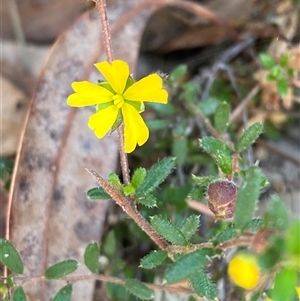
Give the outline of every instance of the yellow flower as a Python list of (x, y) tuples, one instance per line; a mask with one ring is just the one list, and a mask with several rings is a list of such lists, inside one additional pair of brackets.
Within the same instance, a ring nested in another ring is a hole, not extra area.
[(135, 149), (137, 144), (141, 146), (149, 139), (149, 131), (140, 114), (144, 108), (143, 102), (153, 102), (166, 104), (168, 96), (167, 91), (162, 88), (162, 80), (160, 76), (156, 74), (149, 75), (136, 82), (133, 81), (129, 74), (129, 67), (127, 63), (121, 60), (114, 60), (111, 65), (107, 61), (96, 63), (95, 66), (102, 74), (107, 81), (96, 84), (87, 81), (73, 82), (72, 87), (75, 93), (70, 95), (67, 100), (68, 105), (75, 107), (79, 107), (96, 105), (96, 113), (90, 116), (88, 125), (99, 139), (103, 138), (112, 128), (116, 128), (122, 121), (124, 124), (124, 136), (125, 152), (130, 153)]
[(258, 263), (256, 258), (253, 254), (242, 252), (240, 252), (233, 257), (229, 264), (228, 271), (231, 280), (237, 285), (247, 290), (251, 290), (255, 288), (259, 282), (260, 278), (260, 271)]

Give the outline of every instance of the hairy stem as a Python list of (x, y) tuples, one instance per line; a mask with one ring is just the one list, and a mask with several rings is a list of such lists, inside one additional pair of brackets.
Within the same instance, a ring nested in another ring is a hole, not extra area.
[[(94, 0), (94, 1), (99, 12), (99, 16), (101, 21), (102, 27), (103, 39), (107, 60), (111, 64), (113, 60), (113, 53), (111, 45), (111, 37), (110, 33), (109, 24), (106, 11), (106, 0)], [(118, 141), (120, 157), (120, 161), (123, 177), (124, 184), (127, 185), (130, 183), (130, 178), (129, 174), (128, 161), (127, 156), (124, 149), (124, 128), (125, 127), (122, 126), (118, 127)]]
[(112, 186), (98, 174), (94, 170), (86, 169), (96, 180), (101, 187), (112, 197), (115, 201), (136, 223), (140, 227), (157, 245), (160, 249), (165, 250), (170, 246), (152, 227), (145, 219), (136, 208), (134, 202), (129, 198), (120, 194), (116, 189)]

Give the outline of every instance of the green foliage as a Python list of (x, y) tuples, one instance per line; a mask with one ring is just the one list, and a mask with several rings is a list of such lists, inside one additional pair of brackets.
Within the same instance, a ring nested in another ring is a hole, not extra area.
[(50, 280), (51, 279), (58, 279), (67, 275), (75, 271), (78, 267), (78, 263), (76, 260), (70, 259), (58, 263), (48, 268), (47, 269), (45, 273), (45, 278)]
[(200, 140), (200, 147), (205, 151), (210, 154), (214, 155), (217, 164), (220, 169), (226, 174), (231, 174), (232, 172), (231, 151), (229, 147), (223, 142), (215, 138), (211, 137), (205, 137)]
[(4, 182), (4, 188), (7, 190), (9, 190), (10, 183), (10, 179), (13, 171), (13, 162), (10, 160), (9, 159), (0, 157), (0, 180), (1, 178)]
[(130, 296), (124, 285), (112, 283), (107, 283), (106, 286), (106, 295), (112, 300), (129, 300)]
[(300, 258), (300, 234), (299, 236), (300, 230), (300, 219), (298, 218), (299, 219), (292, 220), (288, 229), (287, 230), (286, 241), (286, 245), (287, 251), (290, 255), (295, 256), (296, 260)]
[(244, 181), (242, 186), (237, 193), (237, 197), (235, 209), (234, 220), (236, 228), (240, 230), (244, 230), (251, 220), (253, 216), (256, 206), (260, 192), (261, 173), (260, 169), (256, 166), (251, 166), (246, 172)]
[(90, 189), (87, 193), (87, 197), (92, 200), (107, 200), (111, 199), (111, 196), (108, 194), (106, 192), (102, 187), (97, 187)]
[(230, 106), (227, 102), (223, 102), (219, 104), (214, 115), (214, 124), (217, 131), (221, 133), (227, 129), (230, 115)]
[(135, 198), (136, 201), (141, 204), (149, 208), (156, 207), (157, 205), (157, 201), (155, 196), (151, 194), (147, 194), (149, 195), (146, 195), (142, 196), (144, 195)]
[(237, 152), (240, 152), (251, 146), (253, 144), (263, 131), (263, 123), (262, 125), (261, 121), (250, 126), (243, 134), (238, 141), (236, 147)]
[(297, 271), (293, 269), (287, 268), (285, 268), (280, 271), (277, 274), (274, 281), (274, 287), (271, 294), (271, 297), (273, 301), (293, 301), (296, 295), (296, 291), (295, 288), (297, 284)]
[(185, 237), (187, 241), (194, 235), (198, 228), (200, 223), (199, 218), (199, 216), (195, 215), (190, 215), (189, 217), (185, 219), (180, 229), (180, 230), (183, 234)]
[(102, 253), (109, 258), (112, 258), (114, 255), (116, 251), (117, 247), (117, 243), (115, 231), (113, 229), (111, 230), (110, 230), (104, 238), (101, 247), (101, 253)]
[(216, 286), (209, 278), (206, 272), (202, 269), (199, 270), (199, 271), (190, 277), (190, 282), (192, 287), (197, 294), (201, 297), (209, 299), (213, 299), (217, 298), (218, 294), (218, 290)]
[(141, 282), (134, 279), (127, 279), (125, 282), (125, 286), (128, 291), (132, 294), (143, 300), (149, 300), (153, 299), (154, 296), (153, 295), (152, 290), (151, 290)]
[(231, 239), (237, 236), (237, 231), (234, 227), (230, 227), (225, 229), (218, 234), (215, 239), (216, 243), (219, 244)]
[(294, 77), (295, 75), (295, 71), (294, 69), (289, 67), (289, 62), (290, 58), (289, 54), (284, 54), (280, 59), (278, 63), (269, 55), (265, 53), (261, 53), (263, 54), (260, 54), (260, 59), (263, 66), (263, 67), (269, 71), (267, 78), (268, 80), (276, 82), (277, 90), (280, 96), (282, 97), (286, 95), (287, 95), (290, 78)]
[(156, 215), (156, 216), (151, 217), (151, 224), (155, 231), (157, 232), (163, 237), (171, 243), (177, 245), (185, 246), (187, 243), (186, 239), (182, 232), (168, 220), (164, 218), (161, 216)]
[(54, 301), (67, 301), (71, 300), (72, 292), (73, 287), (72, 284), (67, 284), (67, 285), (60, 289), (58, 293), (55, 296), (53, 300)]
[(152, 269), (162, 264), (165, 259), (166, 259), (167, 255), (167, 251), (161, 250), (154, 250), (149, 254), (142, 258), (140, 262), (140, 267), (144, 268), (145, 269)]
[(22, 287), (23, 286), (17, 286), (15, 290), (13, 295), (13, 299), (11, 300), (16, 301), (27, 301), (27, 298), (25, 293)]
[(172, 143), (172, 155), (176, 158), (176, 162), (178, 166), (182, 166), (186, 161), (186, 160), (188, 153), (188, 139), (186, 135), (182, 135), (180, 136), (175, 136)]
[(85, 264), (90, 271), (94, 273), (96, 273), (99, 271), (100, 267), (99, 258), (100, 252), (98, 244), (96, 242), (92, 242), (86, 247), (84, 255), (84, 260)]
[(0, 238), (0, 261), (3, 265), (7, 266), (8, 269), (18, 274), (22, 274), (23, 272), (23, 264), (19, 254), (15, 247), (7, 240), (3, 238)]
[(285, 230), (288, 226), (288, 218), (289, 220), (287, 209), (285, 204), (278, 195), (273, 195), (267, 205), (267, 209), (264, 218), (264, 222), (267, 227), (274, 228), (280, 230)]
[(108, 178), (108, 182), (117, 189), (120, 190), (124, 189), (123, 188), (123, 186), (119, 177), (116, 173), (112, 173), (110, 174), (109, 174)]
[(183, 65), (179, 65), (169, 74), (168, 79), (168, 83), (171, 87), (172, 86), (184, 76), (187, 72), (187, 66), (182, 64)]
[(175, 165), (175, 159), (173, 158), (167, 157), (169, 158), (165, 158), (154, 165), (148, 171), (143, 181), (140, 186), (136, 189), (136, 192), (137, 196), (145, 195), (150, 193), (154, 191), (167, 177), (172, 171), (174, 169)]
[(208, 262), (209, 258), (212, 254), (212, 251), (209, 249), (201, 249), (188, 254), (183, 256), (176, 261), (166, 272), (164, 277), (169, 285), (187, 279), (191, 276), (201, 271)]
[(140, 186), (144, 180), (146, 176), (147, 172), (145, 168), (139, 167), (141, 168), (136, 169), (133, 174), (131, 182), (133, 186), (134, 187), (136, 188)]

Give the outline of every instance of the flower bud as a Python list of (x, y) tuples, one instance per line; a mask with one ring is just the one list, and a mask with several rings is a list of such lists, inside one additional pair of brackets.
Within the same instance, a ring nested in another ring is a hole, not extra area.
[(257, 259), (255, 255), (250, 253), (240, 252), (235, 255), (230, 262), (228, 268), (228, 274), (231, 280), (237, 285), (247, 290), (251, 290), (255, 288), (258, 284), (260, 280), (260, 271)]
[(215, 215), (218, 218), (225, 219), (229, 219), (233, 217), (234, 213), (235, 204), (237, 191), (237, 186), (233, 182), (226, 180), (218, 180), (209, 184), (207, 191), (208, 199), (208, 205), (210, 209)]

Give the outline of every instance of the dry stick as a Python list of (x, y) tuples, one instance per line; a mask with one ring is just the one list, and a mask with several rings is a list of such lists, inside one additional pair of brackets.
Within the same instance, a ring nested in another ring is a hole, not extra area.
[(136, 207), (132, 200), (122, 195), (112, 186), (98, 174), (94, 171), (86, 168), (87, 171), (95, 178), (98, 183), (115, 201), (119, 205), (136, 223), (162, 250), (168, 249), (169, 245), (152, 227), (144, 218), (136, 208)]
[[(94, 0), (96, 4), (96, 8), (98, 9), (99, 13), (100, 20), (101, 20), (103, 36), (104, 46), (108, 62), (112, 64), (113, 58), (113, 56), (111, 44), (110, 40), (111, 38), (107, 16), (106, 9), (106, 1), (104, 0)], [(120, 158), (121, 167), (122, 171), (124, 184), (127, 185), (130, 183), (129, 169), (127, 156), (124, 150), (124, 128), (123, 126), (119, 126), (117, 130), (118, 134), (118, 139)]]

